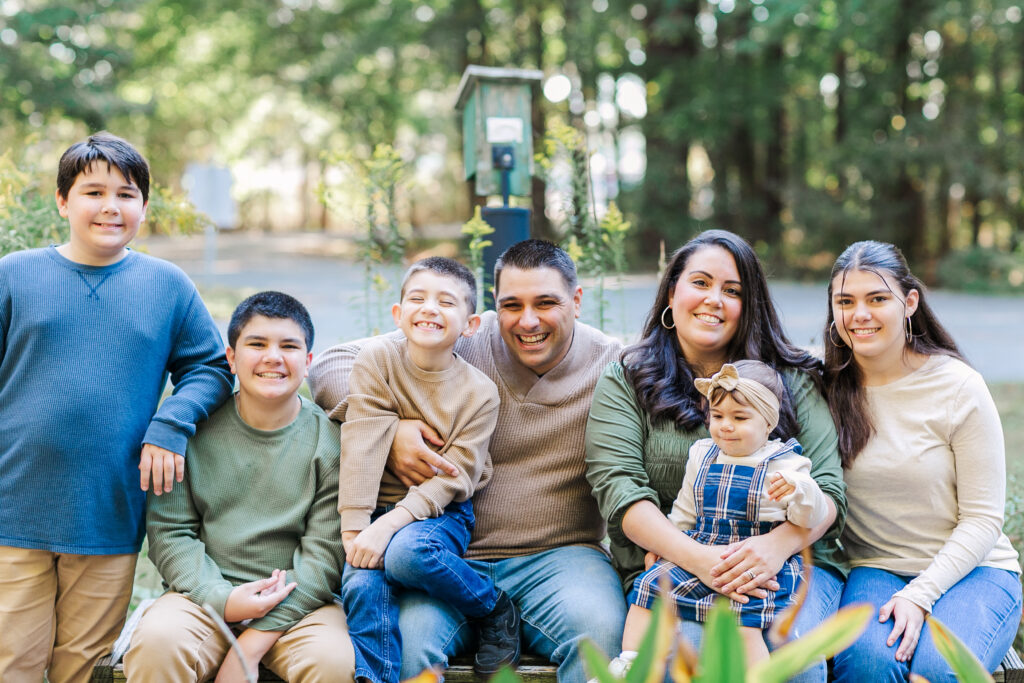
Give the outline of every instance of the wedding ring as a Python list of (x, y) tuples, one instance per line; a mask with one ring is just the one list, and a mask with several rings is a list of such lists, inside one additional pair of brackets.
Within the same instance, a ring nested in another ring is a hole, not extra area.
[(756, 573), (752, 570), (748, 570), (745, 572), (745, 576), (747, 576), (750, 581), (751, 581), (755, 580), (758, 575), (757, 573)]

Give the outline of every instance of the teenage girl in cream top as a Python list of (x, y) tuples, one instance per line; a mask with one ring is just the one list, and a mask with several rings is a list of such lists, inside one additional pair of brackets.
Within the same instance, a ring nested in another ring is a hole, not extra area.
[(925, 292), (894, 245), (876, 242), (858, 242), (847, 248), (834, 265), (829, 288), (830, 307), (826, 332), (826, 378), (830, 409), (837, 424), (849, 506), (843, 541), (852, 570), (843, 591), (842, 605), (867, 601), (878, 607), (878, 617), (852, 647), (834, 658), (837, 681), (907, 680), (912, 672), (934, 681), (956, 679), (935, 649), (924, 617), (931, 612), (958, 635), (991, 672), (1010, 648), (1022, 612), (1018, 556), (1002, 531), (1005, 490), (1005, 454), (999, 415), (982, 377), (963, 361), (958, 349), (924, 300)]

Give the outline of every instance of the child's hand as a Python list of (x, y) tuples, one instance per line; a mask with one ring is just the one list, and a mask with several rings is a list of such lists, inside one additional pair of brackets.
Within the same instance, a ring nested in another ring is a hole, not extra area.
[(153, 493), (158, 496), (162, 493), (171, 491), (175, 480), (179, 482), (183, 481), (185, 461), (183, 456), (146, 442), (142, 447), (139, 466), (140, 472), (140, 484), (143, 491), (149, 491), (150, 478), (152, 475)]
[(262, 617), (287, 597), (298, 584), (294, 582), (286, 584), (286, 571), (275, 569), (269, 578), (246, 583), (235, 587), (228, 596), (224, 611), (224, 619), (228, 622), (235, 622)]
[(796, 491), (795, 486), (787, 481), (784, 477), (781, 472), (776, 472), (771, 476), (769, 486), (767, 490), (767, 495), (771, 500), (778, 501)]
[(394, 533), (393, 529), (380, 518), (358, 534), (346, 548), (346, 561), (354, 567), (368, 569), (382, 568), (384, 552)]
[(354, 551), (353, 542), (360, 532), (357, 531), (343, 531), (341, 535), (343, 547), (347, 560)]
[(645, 567), (645, 571), (649, 570), (655, 563), (661, 559), (660, 556), (652, 552), (648, 551), (645, 555), (644, 562)]

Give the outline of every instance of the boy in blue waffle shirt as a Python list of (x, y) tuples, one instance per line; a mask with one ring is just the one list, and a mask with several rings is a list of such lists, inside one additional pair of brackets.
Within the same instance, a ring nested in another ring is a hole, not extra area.
[[(146, 491), (168, 492), (183, 476), (185, 446), (195, 427), (230, 395), (232, 381), (217, 328), (189, 278), (174, 265), (126, 248), (139, 229), (148, 205), (149, 169), (146, 160), (127, 142), (104, 131), (70, 147), (59, 161), (56, 196), (59, 214), (69, 222), (70, 238), (66, 244), (14, 253), (0, 259), (0, 483), (0, 671), (0, 681), (40, 681), (46, 673), (51, 681), (88, 681), (95, 662), (107, 652), (121, 630), (131, 593), (136, 558), (143, 538)], [(173, 394), (159, 404), (168, 375), (174, 386)]]

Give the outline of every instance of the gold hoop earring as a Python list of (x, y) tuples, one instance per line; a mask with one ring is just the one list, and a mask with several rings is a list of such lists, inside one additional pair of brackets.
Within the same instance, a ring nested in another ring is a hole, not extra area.
[(675, 328), (674, 318), (671, 325), (666, 324), (665, 318), (666, 314), (671, 312), (670, 306), (666, 306), (661, 315), (661, 324), (663, 328), (671, 330)]
[(837, 330), (835, 321), (833, 320), (828, 330), (827, 335), (830, 342), (837, 348), (842, 348), (846, 345), (843, 342), (841, 337), (839, 337), (840, 341), (839, 343), (836, 342), (833, 333), (838, 336), (838, 332)]
[(913, 333), (911, 316), (906, 316), (905, 321), (905, 329), (906, 341), (908, 344), (912, 343), (913, 337)]

